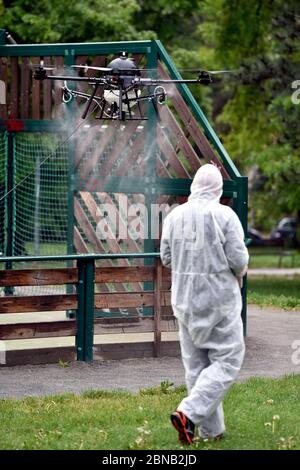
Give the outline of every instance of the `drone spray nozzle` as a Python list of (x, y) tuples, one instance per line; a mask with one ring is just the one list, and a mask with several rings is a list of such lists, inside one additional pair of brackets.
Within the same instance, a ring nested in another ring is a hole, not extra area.
[(166, 103), (167, 95), (167, 93), (164, 87), (162, 86), (157, 86), (154, 90), (153, 94), (158, 104), (163, 105)]
[(15, 45), (18, 43), (15, 40), (8, 31), (5, 31), (5, 34), (7, 43), (12, 44), (10, 45)]
[(62, 99), (64, 103), (68, 103), (72, 100), (73, 96), (71, 91), (67, 86), (66, 80), (63, 87), (62, 88), (63, 93), (62, 98)]
[(35, 70), (34, 75), (34, 79), (42, 81), (47, 78), (47, 73), (46, 69), (43, 68), (43, 65), (41, 65)]
[(207, 85), (211, 83), (212, 83), (212, 79), (210, 73), (206, 71), (200, 71), (198, 77), (198, 82), (202, 84)]

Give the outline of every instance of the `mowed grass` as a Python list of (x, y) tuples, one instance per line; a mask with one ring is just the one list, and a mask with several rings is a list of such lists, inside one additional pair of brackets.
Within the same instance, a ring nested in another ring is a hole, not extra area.
[(247, 303), (256, 304), (263, 306), (269, 306), (278, 307), (284, 309), (293, 310), (300, 309), (300, 277), (296, 277), (292, 279), (263, 277), (255, 278), (248, 277), (248, 284)]
[[(100, 449), (114, 450), (141, 449), (181, 449), (176, 432), (170, 424), (169, 416), (185, 395), (184, 387), (174, 389), (166, 380), (161, 386), (154, 389), (143, 390), (136, 394), (121, 392), (91, 391), (78, 396), (71, 394), (41, 398), (28, 398), (21, 400), (0, 400), (0, 449)], [(201, 441), (198, 437), (192, 447), (199, 450), (210, 449), (300, 449), (300, 374), (279, 379), (253, 378), (243, 383), (235, 384), (225, 399), (225, 411), (227, 427), (226, 437), (220, 442)]]
[[(248, 248), (250, 256), (249, 268), (257, 269), (272, 268), (278, 268), (279, 260), (280, 259), (279, 255), (281, 248), (279, 247), (250, 247)], [(300, 268), (300, 250), (290, 249), (292, 250), (286, 250), (286, 252), (293, 253), (294, 257), (288, 255), (282, 257), (281, 262), (281, 268)]]

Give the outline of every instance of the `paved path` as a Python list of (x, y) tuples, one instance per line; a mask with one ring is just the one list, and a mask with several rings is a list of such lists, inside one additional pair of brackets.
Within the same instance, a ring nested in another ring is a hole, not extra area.
[[(24, 366), (5, 368), (0, 368), (0, 398), (12, 397), (39, 396), (69, 392), (79, 393), (86, 389), (128, 390), (135, 392), (142, 388), (156, 386), (166, 379), (177, 385), (184, 384), (184, 374), (180, 358), (170, 358), (164, 357), (158, 359), (154, 358), (125, 360), (121, 361), (96, 362), (92, 364), (74, 363), (65, 368), (55, 365)], [(246, 357), (239, 379), (244, 380), (253, 376), (262, 376), (277, 377), (293, 373), (300, 373), (300, 365), (293, 364), (292, 359), (293, 350), (292, 343), (296, 340), (300, 340), (300, 311), (288, 312), (270, 308), (265, 309), (255, 306), (249, 306), (247, 349)]]
[(253, 277), (257, 277), (257, 276), (261, 277), (263, 276), (274, 277), (284, 277), (291, 278), (295, 277), (300, 276), (300, 268), (263, 268), (255, 269), (250, 268), (249, 270), (248, 268), (248, 276)]

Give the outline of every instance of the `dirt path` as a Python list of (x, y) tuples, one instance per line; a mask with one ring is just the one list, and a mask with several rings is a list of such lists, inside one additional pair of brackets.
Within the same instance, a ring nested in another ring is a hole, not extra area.
[[(168, 380), (176, 385), (184, 384), (184, 374), (180, 358), (152, 358), (117, 361), (87, 363), (73, 363), (64, 368), (58, 365), (25, 366), (0, 368), (0, 398), (49, 395), (67, 392), (79, 393), (87, 389), (126, 390), (135, 392), (142, 388), (157, 386), (163, 381)], [(265, 309), (255, 306), (249, 306), (247, 348), (246, 358), (238, 380), (244, 380), (253, 376), (262, 376), (277, 377), (293, 373), (300, 373), (300, 364), (294, 364), (292, 360), (293, 349), (292, 345), (295, 340), (300, 340), (300, 311), (292, 312), (287, 312), (269, 308)]]

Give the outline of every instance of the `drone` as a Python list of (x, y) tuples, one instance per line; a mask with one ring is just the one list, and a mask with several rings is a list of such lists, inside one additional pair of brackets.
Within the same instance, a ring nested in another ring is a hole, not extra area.
[[(56, 75), (48, 74), (48, 70), (54, 70), (44, 66), (44, 62), (42, 58), (34, 73), (34, 79), (40, 81), (47, 80), (60, 80), (64, 82), (62, 89), (62, 99), (65, 104), (75, 98), (79, 98), (86, 101), (86, 105), (81, 118), (85, 120), (87, 116), (95, 111), (95, 119), (106, 120), (120, 119), (120, 121), (131, 120), (147, 120), (142, 108), (142, 103), (146, 101), (151, 101), (157, 112), (157, 105), (162, 105), (166, 103), (167, 95), (166, 84), (200, 84), (207, 85), (211, 83), (212, 79), (211, 75), (226, 71), (211, 71), (197, 70), (198, 77), (194, 79), (168, 79), (152, 78), (148, 76), (143, 77), (142, 72), (147, 73), (147, 69), (141, 69), (136, 66), (133, 58), (129, 58), (127, 52), (122, 51), (119, 56), (111, 61), (107, 67), (100, 67), (84, 65), (72, 65), (72, 69), (81, 69), (85, 74), (88, 70), (97, 71), (100, 76), (88, 76)], [(93, 87), (92, 93), (86, 93), (69, 87), (67, 82), (85, 82)]]

